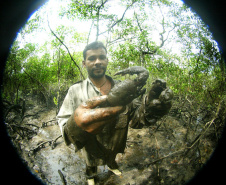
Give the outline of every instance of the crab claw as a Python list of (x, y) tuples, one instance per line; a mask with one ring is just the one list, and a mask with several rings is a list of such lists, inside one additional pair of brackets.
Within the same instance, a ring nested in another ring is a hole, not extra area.
[(115, 73), (114, 76), (120, 75), (125, 76), (123, 75), (129, 74), (126, 68), (125, 70), (121, 70)]
[(108, 96), (108, 103), (113, 106), (118, 105), (126, 105), (130, 103), (133, 100), (142, 94), (146, 91), (146, 89), (142, 89), (146, 82), (149, 76), (149, 72), (143, 67), (139, 66), (135, 66), (122, 70), (118, 71), (120, 72), (115, 73), (115, 75), (124, 75), (128, 74), (131, 75), (135, 74), (138, 76), (134, 79), (127, 79), (115, 85), (111, 90)]
[(120, 75), (131, 74), (129, 75), (137, 74), (138, 75), (142, 73), (146, 73), (147, 75), (148, 71), (143, 67), (139, 66), (132, 66), (134, 67), (130, 67), (126, 69), (121, 70), (114, 74), (116, 77), (116, 75)]
[(140, 83), (144, 83), (143, 82), (145, 83), (149, 76), (149, 72), (143, 67), (139, 66), (132, 66), (134, 67), (130, 67), (126, 69), (118, 71), (114, 76), (118, 75), (122, 75), (123, 76), (127, 74), (134, 75), (132, 74), (137, 74), (137, 78), (135, 80)]

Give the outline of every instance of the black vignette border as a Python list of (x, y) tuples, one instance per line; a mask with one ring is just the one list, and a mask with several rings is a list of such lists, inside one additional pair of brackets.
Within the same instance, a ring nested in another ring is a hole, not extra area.
[[(2, 86), (2, 76), (6, 60), (9, 53), (9, 49), (21, 27), (24, 25), (33, 12), (43, 5), (47, 0), (8, 0), (0, 3), (0, 59), (1, 65), (0, 67), (1, 71), (0, 82)], [(1, 166), (2, 168), (0, 175), (2, 182), (7, 182), (7, 184), (39, 184), (43, 184), (38, 180), (36, 179), (22, 163), (21, 160), (12, 146), (10, 139), (7, 134), (2, 117), (2, 113), (1, 111), (0, 124), (1, 158), (3, 162)], [(221, 0), (184, 0), (184, 3), (193, 9), (209, 27), (209, 28), (220, 47), (225, 59), (226, 57), (226, 12), (224, 6), (225, 2)], [(203, 168), (188, 184), (199, 184), (207, 182), (217, 184), (222, 184), (222, 182), (226, 181), (224, 176), (225, 174), (223, 169), (226, 164), (226, 150), (224, 149), (226, 138), (225, 139), (226, 132), (224, 127), (223, 135), (218, 144), (211, 158)]]

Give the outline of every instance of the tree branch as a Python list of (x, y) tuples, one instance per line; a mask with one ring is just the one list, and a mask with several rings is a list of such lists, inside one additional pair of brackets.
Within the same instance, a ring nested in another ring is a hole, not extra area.
[(29, 79), (30, 77), (32, 81), (33, 79), (34, 83), (36, 81), (39, 86), (41, 86), (44, 91), (43, 95), (44, 94), (46, 94), (47, 97), (48, 95), (48, 91), (41, 82), (37, 79), (33, 77), (31, 76), (33, 75), (31, 75), (24, 70), (23, 71), (27, 76), (28, 74)]
[(106, 31), (100, 33), (98, 36), (103, 34), (109, 31), (116, 25), (123, 20), (126, 13), (128, 9), (132, 6), (133, 6), (133, 4), (137, 1), (133, 1), (132, 4), (129, 5), (125, 10), (121, 18), (113, 23)]
[[(143, 63), (144, 61), (144, 55), (149, 54), (149, 55), (153, 54), (157, 52), (157, 49), (156, 49), (152, 51), (150, 50), (149, 45), (149, 41), (147, 40), (145, 44), (146, 47), (148, 51), (143, 51), (140, 47)], [(136, 19), (137, 24), (141, 33), (143, 32), (143, 30), (140, 24), (136, 13), (134, 11), (134, 15)]]
[(99, 24), (100, 14), (100, 10), (108, 0), (103, 1), (103, 0), (102, 1), (101, 5), (97, 7), (97, 15), (96, 13), (97, 17), (97, 27), (96, 40), (97, 41), (100, 34), (99, 33)]
[(51, 32), (59, 41), (67, 50), (70, 57), (73, 62), (78, 69), (82, 78), (85, 79), (84, 74), (83, 76), (82, 72), (80, 68), (73, 58), (68, 48), (63, 42), (53, 31), (50, 26), (48, 18), (47, 17), (48, 25), (48, 26)]
[(161, 42), (160, 46), (158, 46), (158, 48), (156, 49), (158, 49), (164, 46), (165, 42), (167, 41), (170, 33), (175, 29), (177, 25), (175, 23), (174, 26), (171, 30), (169, 30), (167, 35), (165, 39), (164, 38), (164, 34), (166, 33), (165, 26), (165, 19), (162, 11), (160, 7), (159, 2), (158, 5), (160, 12), (162, 16), (162, 28), (163, 30), (161, 34), (160, 32)]
[(92, 21), (92, 24), (91, 24), (88, 36), (87, 41), (87, 46), (89, 42), (89, 39), (92, 29), (94, 22), (94, 18)]

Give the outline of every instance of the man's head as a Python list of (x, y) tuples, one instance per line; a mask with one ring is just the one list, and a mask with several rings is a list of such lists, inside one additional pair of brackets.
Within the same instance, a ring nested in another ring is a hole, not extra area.
[(94, 41), (96, 42), (93, 42), (89, 44), (84, 48), (83, 53), (83, 57), (85, 61), (86, 59), (86, 58), (87, 53), (85, 53), (89, 50), (95, 50), (101, 48), (103, 48), (105, 51), (107, 55), (107, 50), (103, 43), (99, 41)]
[(95, 79), (102, 78), (105, 74), (107, 67), (108, 64), (107, 53), (106, 47), (104, 46), (102, 42), (97, 41), (92, 43), (91, 43), (85, 47), (85, 48), (83, 52), (83, 56), (84, 60), (83, 59), (83, 64), (86, 68), (90, 77)]

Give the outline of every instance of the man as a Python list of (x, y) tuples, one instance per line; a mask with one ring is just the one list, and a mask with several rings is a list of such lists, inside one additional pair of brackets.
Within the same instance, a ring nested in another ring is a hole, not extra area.
[[(107, 51), (103, 43), (97, 41), (86, 46), (83, 52), (83, 66), (86, 67), (88, 74), (88, 78), (81, 82), (77, 83), (70, 87), (60, 110), (57, 116), (58, 122), (66, 145), (73, 144), (76, 151), (82, 149), (86, 160), (86, 173), (88, 181), (88, 184), (94, 184), (94, 177), (97, 170), (97, 166), (102, 165), (107, 165), (112, 172), (117, 175), (122, 175), (115, 160), (117, 153), (123, 153), (125, 148), (129, 124), (133, 128), (141, 128), (145, 125), (149, 125), (155, 123), (159, 118), (168, 113), (171, 106), (172, 92), (170, 89), (166, 88), (166, 84), (164, 81), (158, 80), (154, 82), (153, 87), (149, 93), (144, 96), (143, 100), (137, 98), (131, 103), (125, 107), (121, 106), (109, 107), (104, 106), (107, 100), (107, 96), (110, 91), (116, 82), (110, 77), (105, 74), (108, 64)], [(158, 99), (159, 95), (163, 92), (167, 95), (164, 101)]]

